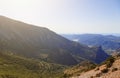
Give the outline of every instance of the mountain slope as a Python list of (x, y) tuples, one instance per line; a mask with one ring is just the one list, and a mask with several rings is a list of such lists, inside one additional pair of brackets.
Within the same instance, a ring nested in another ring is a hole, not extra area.
[(108, 59), (102, 64), (96, 67), (96, 68), (86, 72), (80, 73), (79, 72), (80, 76), (72, 77), (73, 78), (120, 78), (120, 54), (119, 54), (113, 57), (111, 57)]
[(88, 61), (84, 61), (72, 67), (65, 69), (64, 74), (65, 77), (66, 75), (66, 78), (69, 77), (80, 76), (81, 73), (84, 72), (88, 71), (95, 68), (97, 66), (93, 63)]
[(0, 52), (0, 78), (63, 78), (62, 76), (63, 74), (63, 70), (67, 67), (60, 65), (56, 64), (48, 63), (41, 61), (30, 59), (24, 57), (8, 54), (7, 54)]
[[(46, 62), (50, 62), (55, 63), (66, 65), (74, 65), (81, 61), (81, 60), (85, 60), (85, 59), (96, 62), (97, 57), (94, 56), (96, 56), (98, 52), (93, 49), (90, 48), (86, 46), (84, 46), (78, 43), (68, 40), (63, 37), (59, 35), (58, 35), (50, 30), (46, 28), (40, 27), (35, 26), (21, 22), (7, 18), (7, 17), (0, 16), (0, 49), (3, 51), (7, 51), (5, 50), (12, 52), (14, 54), (22, 55), (26, 57), (29, 57), (46, 61)], [(107, 55), (106, 53), (105, 56)]]

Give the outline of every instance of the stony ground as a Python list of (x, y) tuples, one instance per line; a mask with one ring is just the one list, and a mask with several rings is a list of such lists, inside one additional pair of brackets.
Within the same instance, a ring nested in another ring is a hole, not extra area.
[[(103, 66), (98, 67), (93, 70), (83, 73), (81, 73), (81, 75), (77, 77), (71, 77), (74, 78), (120, 78), (120, 59), (116, 60), (113, 64), (112, 67), (110, 67), (107, 73), (104, 73), (100, 71), (106, 68), (106, 65), (101, 65)], [(115, 68), (117, 68), (117, 70), (113, 71), (111, 71)], [(99, 69), (98, 70), (98, 68), (99, 68)]]

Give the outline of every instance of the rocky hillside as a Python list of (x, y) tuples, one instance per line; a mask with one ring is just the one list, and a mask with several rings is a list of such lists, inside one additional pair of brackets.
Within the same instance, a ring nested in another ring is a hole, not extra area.
[(80, 76), (81, 73), (84, 72), (88, 71), (95, 68), (96, 66), (97, 65), (89, 61), (84, 61), (72, 67), (67, 68), (64, 72), (64, 77), (66, 77), (67, 78), (67, 77)]
[(100, 65), (95, 68), (95, 69), (85, 72), (79, 73), (80, 76), (72, 77), (73, 78), (120, 78), (120, 56), (118, 53), (118, 55), (111, 57), (104, 62)]
[[(67, 65), (73, 65), (77, 64), (83, 60), (89, 60), (98, 63), (103, 61), (109, 56), (103, 51), (98, 52), (99, 48), (98, 50), (91, 48), (88, 47), (75, 42), (69, 40), (61, 36), (46, 28), (40, 27), (39, 27), (32, 25), (17, 21), (3, 16), (0, 16), (0, 50), (4, 52), (11, 52), (16, 55), (16, 54), (19, 55), (36, 59), (39, 59), (48, 62), (60, 64)], [(96, 56), (99, 54), (99, 55), (104, 54), (101, 56), (106, 57), (103, 59)]]

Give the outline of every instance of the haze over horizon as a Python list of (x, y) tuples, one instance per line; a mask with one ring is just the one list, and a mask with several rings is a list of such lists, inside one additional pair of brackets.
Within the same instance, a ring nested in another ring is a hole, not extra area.
[(118, 0), (28, 0), (30, 1), (24, 0), (1, 0), (0, 3), (0, 15), (1, 15), (14, 19), (28, 23), (35, 25), (40, 26), (46, 27), (58, 33), (120, 33), (119, 28), (120, 30), (120, 1)]

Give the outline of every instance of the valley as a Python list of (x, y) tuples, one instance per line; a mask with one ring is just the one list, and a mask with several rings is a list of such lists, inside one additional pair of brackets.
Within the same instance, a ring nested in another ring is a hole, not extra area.
[(0, 69), (1, 67), (0, 73), (0, 77), (3, 78), (67, 78), (77, 76), (82, 74), (80, 73), (86, 72), (94, 68), (106, 60), (106, 59), (111, 56), (109, 55), (104, 51), (102, 46), (96, 46), (90, 47), (84, 44), (69, 40), (46, 28), (36, 26), (18, 21), (2, 16), (0, 16), (0, 61)]
[(0, 78), (120, 78), (120, 29), (120, 0), (0, 0)]

